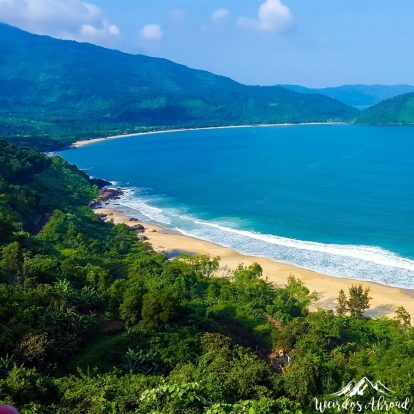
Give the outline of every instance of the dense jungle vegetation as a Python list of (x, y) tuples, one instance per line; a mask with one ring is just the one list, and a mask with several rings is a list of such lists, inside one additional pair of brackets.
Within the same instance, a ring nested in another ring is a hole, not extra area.
[(103, 222), (86, 204), (97, 195), (97, 189), (84, 174), (57, 157), (49, 158), (33, 150), (22, 148), (0, 141), (0, 402), (17, 406), (22, 414), (175, 413), (296, 413), (315, 412), (314, 398), (327, 396), (340, 389), (350, 381), (364, 377), (381, 381), (394, 391), (393, 400), (414, 396), (414, 333), (407, 313), (401, 308), (394, 319), (365, 319), (351, 300), (365, 295), (356, 287), (349, 298), (341, 291), (339, 312), (324, 310), (309, 313), (308, 308), (316, 296), (292, 275), (286, 286), (275, 286), (263, 279), (260, 265), (241, 266), (232, 273), (221, 275), (218, 258), (180, 256), (170, 260), (154, 251), (146, 242), (138, 241), (134, 230), (126, 226)]

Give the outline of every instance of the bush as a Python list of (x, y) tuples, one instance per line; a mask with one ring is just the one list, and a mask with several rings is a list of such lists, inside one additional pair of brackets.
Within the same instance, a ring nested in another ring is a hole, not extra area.
[(177, 296), (169, 290), (164, 288), (158, 291), (151, 291), (145, 294), (143, 298), (142, 313), (142, 320), (145, 326), (149, 327), (151, 329), (155, 329), (164, 327), (169, 323), (175, 320), (179, 314), (180, 308), (179, 304), (177, 302)]

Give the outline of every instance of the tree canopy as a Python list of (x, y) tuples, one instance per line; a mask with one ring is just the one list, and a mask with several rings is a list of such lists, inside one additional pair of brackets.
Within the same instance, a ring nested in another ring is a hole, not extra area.
[(170, 260), (166, 256), (154, 252), (150, 245), (137, 239), (135, 231), (124, 225), (105, 223), (85, 205), (96, 195), (96, 189), (86, 176), (59, 158), (48, 158), (36, 152), (0, 143), (3, 168), (0, 172), (0, 216), (1, 220), (0, 263), (0, 402), (18, 407), (22, 414), (177, 413), (312, 413), (313, 398), (325, 396), (337, 391), (351, 380), (366, 377), (386, 383), (400, 399), (414, 395), (414, 334), (407, 311), (398, 308), (396, 319), (366, 319), (360, 313), (366, 306), (365, 293), (357, 287), (345, 302), (356, 312), (337, 314), (329, 310), (309, 311), (309, 306), (317, 296), (292, 275), (285, 286), (276, 286), (263, 279), (260, 265), (240, 266), (226, 277), (214, 277), (219, 265), (219, 258), (181, 256)]

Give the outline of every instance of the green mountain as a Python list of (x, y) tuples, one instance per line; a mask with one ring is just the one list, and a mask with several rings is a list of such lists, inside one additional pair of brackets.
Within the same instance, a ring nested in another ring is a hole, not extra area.
[(414, 86), (410, 85), (370, 85), (357, 84), (353, 85), (345, 85), (337, 87), (331, 87), (316, 89), (295, 85), (280, 85), (284, 87), (299, 93), (318, 94), (325, 95), (343, 102), (348, 105), (353, 106), (359, 109), (365, 109), (370, 106), (377, 104), (383, 100), (391, 98), (398, 95), (407, 93), (414, 92)]
[(407, 93), (381, 102), (378, 104), (363, 111), (356, 119), (356, 123), (379, 124), (414, 124), (414, 93)]
[(356, 110), (340, 102), (325, 96), (308, 94), (300, 94), (278, 86), (266, 87), (242, 85), (228, 78), (199, 70), (194, 70), (167, 60), (140, 55), (132, 55), (88, 44), (59, 40), (44, 36), (34, 35), (0, 23), (0, 126), (6, 138), (29, 144), (41, 141), (46, 147), (53, 137), (67, 143), (76, 139), (155, 128), (267, 123), (337, 121), (350, 119), (356, 115)]

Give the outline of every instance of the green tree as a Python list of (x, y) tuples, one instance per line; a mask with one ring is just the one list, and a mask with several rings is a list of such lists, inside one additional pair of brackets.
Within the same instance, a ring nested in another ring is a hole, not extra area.
[(208, 405), (208, 400), (202, 395), (200, 383), (194, 383), (178, 384), (164, 384), (151, 389), (146, 390), (141, 394), (140, 399), (142, 406), (139, 413), (160, 413), (165, 414), (182, 412), (185, 413), (193, 413), (202, 412), (204, 406)]
[(317, 356), (310, 353), (294, 360), (295, 362), (288, 366), (283, 377), (283, 384), (288, 396), (297, 401), (303, 404), (307, 404), (315, 396), (320, 395), (321, 391), (322, 374), (322, 360)]
[(302, 309), (306, 308), (314, 301), (318, 299), (318, 296), (316, 292), (310, 292), (308, 288), (304, 284), (301, 280), (297, 279), (294, 275), (290, 274), (288, 278), (288, 282), (285, 288), (289, 295), (296, 299), (299, 303)]
[(348, 310), (348, 302), (347, 297), (343, 289), (341, 289), (339, 293), (339, 295), (337, 299), (338, 303), (338, 305), (336, 309), (338, 314), (341, 315), (345, 315)]
[[(23, 408), (28, 405), (35, 403), (44, 405), (47, 402), (53, 401), (56, 396), (56, 390), (52, 379), (41, 375), (34, 369), (28, 369), (15, 365), (4, 379), (0, 379), (0, 401)], [(25, 412), (34, 412), (29, 410)]]
[(233, 273), (234, 280), (236, 284), (241, 285), (246, 285), (250, 283), (255, 280), (259, 279), (263, 275), (263, 271), (260, 265), (254, 262), (251, 266), (245, 267), (241, 263)]
[(179, 307), (177, 303), (177, 298), (168, 288), (162, 288), (159, 290), (154, 290), (147, 293), (143, 296), (142, 313), (142, 318), (144, 325), (152, 329), (164, 327), (178, 315)]
[(201, 338), (201, 342), (203, 353), (222, 351), (223, 349), (230, 350), (231, 346), (231, 338), (219, 333), (205, 332)]
[(216, 273), (219, 268), (220, 261), (220, 257), (214, 257), (212, 260), (209, 256), (201, 255), (192, 256), (188, 255), (181, 255), (179, 260), (190, 265), (193, 272), (194, 272), (200, 276), (206, 278), (210, 278)]
[(403, 306), (399, 307), (398, 307), (395, 312), (395, 318), (400, 324), (403, 328), (407, 328), (411, 326), (411, 316)]
[(124, 321), (127, 326), (131, 326), (135, 324), (140, 320), (141, 316), (143, 300), (143, 296), (145, 291), (141, 285), (136, 283), (137, 284), (130, 284), (126, 289), (123, 294), (123, 298), (119, 308), (120, 317)]
[(349, 298), (347, 301), (347, 305), (350, 312), (352, 316), (361, 317), (363, 314), (370, 306), (369, 302), (371, 298), (369, 295), (370, 287), (364, 289), (362, 285), (352, 285), (349, 289)]
[(23, 261), (24, 263), (23, 253), (22, 249), (19, 243), (16, 241), (7, 245), (2, 249), (2, 253), (1, 268), (3, 274), (3, 278), (10, 283), (18, 283), (22, 281), (23, 271)]
[(95, 266), (89, 263), (85, 268), (86, 272), (86, 279), (89, 286), (93, 288), (102, 293), (106, 291), (106, 290), (112, 281), (108, 270), (103, 268), (99, 266)]
[(267, 306), (267, 311), (269, 315), (285, 323), (293, 317), (298, 317), (306, 315), (308, 312), (308, 307), (313, 301), (317, 299), (316, 291), (311, 293), (307, 287), (302, 282), (291, 274), (288, 279), (288, 283), (284, 289), (275, 289), (273, 302)]
[(0, 210), (0, 243), (6, 242), (17, 228), (17, 226), (11, 215), (6, 213), (5, 211)]

